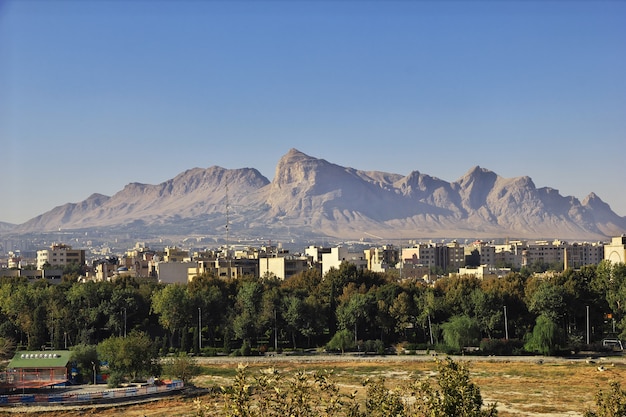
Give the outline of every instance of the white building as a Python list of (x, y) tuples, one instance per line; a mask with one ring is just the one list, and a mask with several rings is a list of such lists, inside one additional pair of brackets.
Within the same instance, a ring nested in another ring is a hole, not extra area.
[(74, 250), (71, 246), (63, 244), (54, 244), (48, 249), (37, 251), (37, 269), (42, 270), (46, 264), (53, 266), (64, 267), (71, 264), (85, 265), (85, 250)]
[(611, 243), (604, 245), (604, 259), (605, 259), (613, 263), (626, 263), (626, 234), (621, 236), (612, 238)]

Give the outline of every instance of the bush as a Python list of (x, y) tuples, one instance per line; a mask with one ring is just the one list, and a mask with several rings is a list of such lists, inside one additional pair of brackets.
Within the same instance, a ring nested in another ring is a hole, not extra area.
[(252, 351), (250, 343), (248, 340), (244, 340), (240, 349), (240, 355), (243, 356), (250, 356)]
[(354, 337), (353, 333), (346, 329), (344, 329), (336, 332), (332, 338), (327, 345), (327, 349), (332, 350), (339, 350), (343, 354), (345, 351), (354, 347)]
[(107, 380), (107, 386), (110, 388), (118, 388), (125, 380), (124, 376), (121, 372), (117, 371), (113, 372), (111, 372)]
[(217, 356), (219, 352), (219, 349), (212, 347), (205, 347), (207, 348), (202, 348), (201, 353), (202, 356), (213, 357)]
[(167, 359), (163, 366), (163, 373), (168, 376), (174, 379), (180, 379), (186, 383), (193, 377), (199, 374), (200, 370), (195, 359), (189, 356), (185, 353), (180, 353), (175, 357)]
[(370, 352), (375, 353), (381, 355), (385, 353), (385, 346), (382, 340), (378, 339), (374, 340), (367, 340), (365, 343), (365, 348), (366, 352)]
[[(437, 362), (437, 386), (433, 387), (427, 381), (418, 381), (391, 389), (385, 387), (385, 380), (381, 378), (366, 381), (365, 412), (361, 408), (356, 394), (343, 394), (332, 379), (332, 373), (324, 372), (307, 373), (300, 371), (286, 377), (273, 368), (262, 370), (258, 377), (251, 378), (246, 365), (239, 365), (233, 386), (222, 388), (226, 415), (231, 416), (262, 417), (309, 416), (387, 417), (406, 416), (443, 416), (488, 417), (496, 416), (497, 412), (493, 404), (484, 409), (480, 389), (469, 379), (469, 371), (466, 365), (449, 360)], [(202, 404), (201, 400), (197, 400), (196, 405), (198, 409), (197, 416), (215, 415), (212, 404)]]
[(584, 413), (584, 417), (607, 417), (622, 416), (626, 415), (626, 392), (622, 390), (619, 382), (612, 382), (610, 385), (610, 389), (608, 392), (600, 391), (596, 394), (596, 401), (597, 411), (588, 410)]
[(512, 355), (520, 351), (523, 347), (523, 342), (519, 340), (515, 339), (483, 339), (480, 344), (480, 351), (485, 354), (494, 355)]

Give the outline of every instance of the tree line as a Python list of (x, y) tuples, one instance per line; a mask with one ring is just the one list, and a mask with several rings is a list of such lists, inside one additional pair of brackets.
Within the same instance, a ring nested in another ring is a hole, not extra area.
[(304, 349), (326, 347), (338, 350), (355, 349), (382, 353), (391, 346), (404, 346), (407, 350), (433, 348), (457, 351), (469, 346), (478, 346), (491, 353), (535, 352), (552, 355), (562, 350), (575, 350), (600, 340), (608, 334), (621, 335), (626, 326), (626, 265), (605, 261), (579, 269), (532, 275), (514, 272), (501, 278), (481, 280), (468, 276), (442, 277), (432, 286), (413, 280), (399, 280), (397, 275), (362, 270), (347, 262), (323, 276), (316, 270), (306, 271), (283, 281), (269, 275), (261, 278), (249, 276), (232, 281), (204, 274), (187, 284), (160, 284), (151, 279), (123, 277), (111, 282), (78, 282), (71, 276), (59, 285), (49, 285), (44, 280), (33, 283), (17, 278), (0, 278), (0, 337), (32, 350), (47, 348), (62, 349), (77, 345), (97, 345), (112, 337), (124, 337), (135, 331), (148, 335), (161, 354), (176, 351), (215, 354), (219, 352), (247, 354), (271, 350)]

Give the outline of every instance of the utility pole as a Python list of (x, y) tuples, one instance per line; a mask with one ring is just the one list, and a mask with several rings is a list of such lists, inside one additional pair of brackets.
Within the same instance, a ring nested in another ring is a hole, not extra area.
[(508, 328), (507, 310), (507, 306), (505, 304), (504, 308), (504, 312), (505, 330), (505, 339), (507, 340), (509, 339)]
[(586, 340), (588, 346), (590, 343), (590, 328), (589, 311), (589, 307), (587, 304), (586, 309), (586, 325), (587, 329)]
[(429, 334), (430, 332), (430, 344), (433, 345), (434, 345), (434, 343), (432, 331), (432, 327), (431, 323), (430, 314), (428, 314)]
[(274, 309), (274, 337), (275, 353), (278, 353), (278, 344), (277, 325), (277, 312), (275, 307)]
[(201, 319), (201, 309), (202, 308), (198, 307), (198, 338), (199, 350), (203, 349), (202, 348), (202, 335), (201, 330), (202, 326)]

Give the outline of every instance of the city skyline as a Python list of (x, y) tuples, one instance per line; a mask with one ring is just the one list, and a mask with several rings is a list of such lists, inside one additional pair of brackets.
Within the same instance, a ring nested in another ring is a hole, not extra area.
[(131, 182), (158, 184), (194, 167), (255, 168), (271, 180), (278, 160), (290, 147), (351, 168), (405, 174), (415, 170), (453, 182), (477, 164), (507, 178), (529, 175), (538, 187), (548, 186), (580, 199), (595, 191), (619, 216), (626, 216), (626, 195), (618, 192), (626, 176), (621, 152), (626, 134), (626, 42), (626, 3), (614, 2), (214, 2), (7, 1), (0, 4), (0, 61), (0, 133), (2, 145), (0, 221), (22, 223), (59, 205), (85, 200), (92, 193), (112, 195)]

